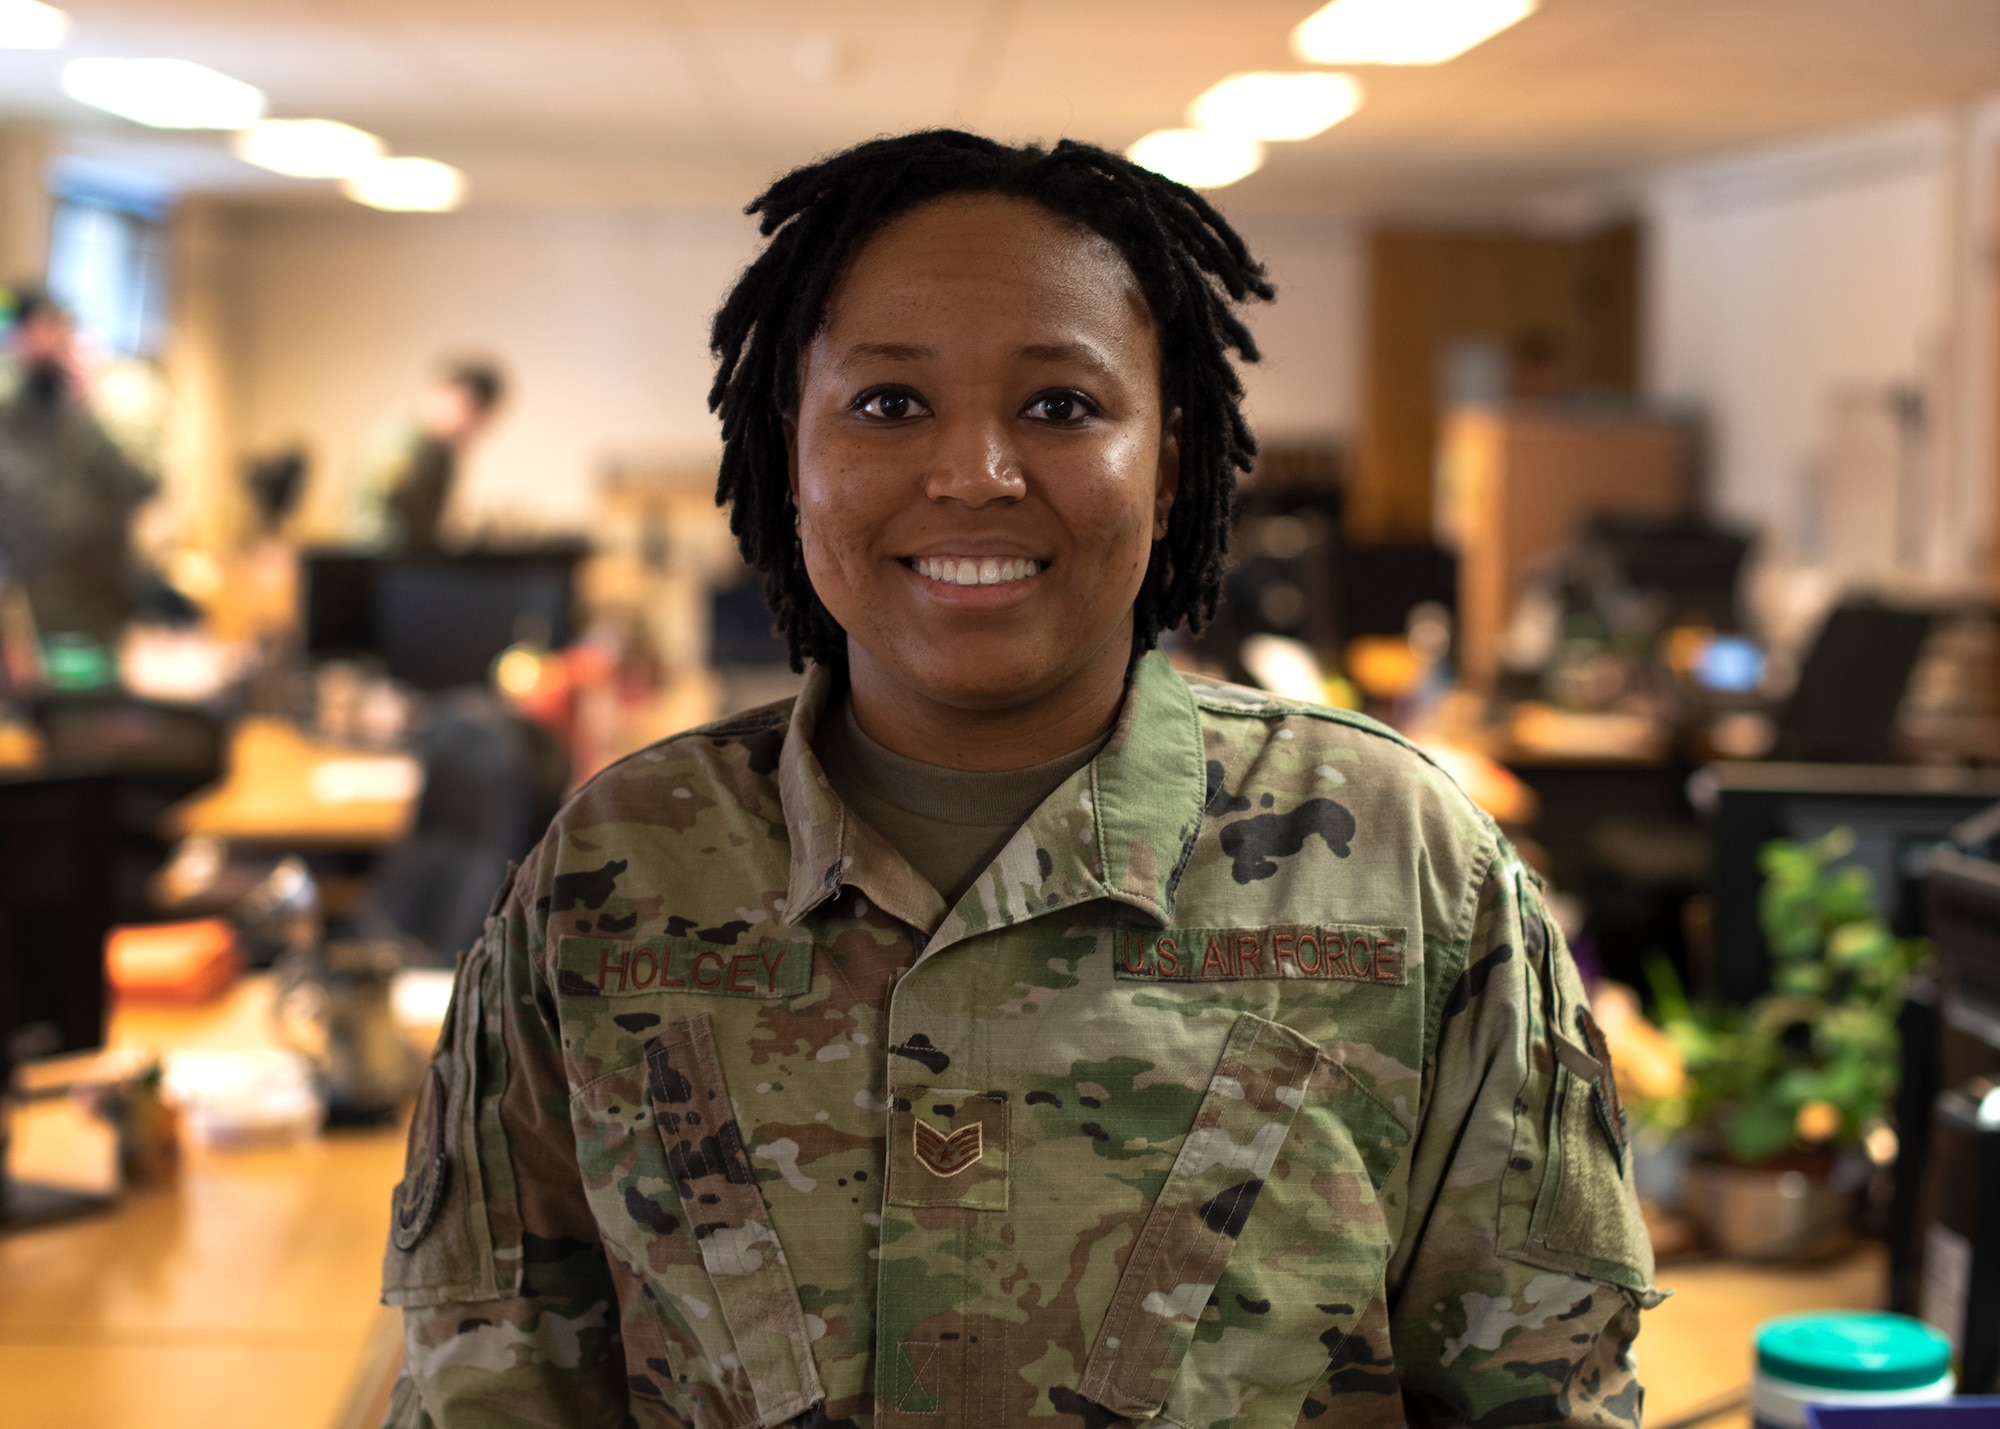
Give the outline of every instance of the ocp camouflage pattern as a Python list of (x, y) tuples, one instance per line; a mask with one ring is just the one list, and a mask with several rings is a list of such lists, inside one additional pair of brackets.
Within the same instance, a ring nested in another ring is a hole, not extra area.
[(578, 793), (496, 903), (484, 940), (466, 957), (432, 1081), (418, 1110), (385, 1273), (385, 1299), (406, 1308), (407, 1362), (389, 1416), (395, 1426), (871, 1426), (875, 1429), (1082, 1429), (1153, 1420), (1186, 1428), (1417, 1423), (1638, 1425), (1641, 1397), (1630, 1351), (1652, 1274), (1605, 1064), (1588, 1046), (1581, 986), (1530, 873), (1448, 778), (1396, 735), (1362, 718), (1182, 676), (1155, 654), (1140, 660), (1111, 740), (1043, 803), (954, 908), (838, 802), (809, 747), (834, 681), (815, 670), (799, 699), (666, 740), (615, 766)]

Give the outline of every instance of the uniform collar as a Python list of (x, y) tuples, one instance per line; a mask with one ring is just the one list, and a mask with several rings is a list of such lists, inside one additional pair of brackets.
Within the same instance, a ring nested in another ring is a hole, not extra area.
[(1200, 824), (1207, 793), (1202, 735), (1193, 695), (1163, 655), (1153, 651), (1135, 662), (1124, 703), (1105, 748), (1045, 800), (952, 909), (880, 836), (844, 808), (811, 749), (812, 734), (836, 686), (832, 675), (813, 666), (794, 708), (777, 772), (792, 852), (786, 920), (793, 923), (849, 885), (929, 938), (924, 956), (971, 936), (1100, 898), (1122, 902), (1160, 923), (1171, 918), (1174, 889)]
[(812, 748), (812, 737), (838, 686), (833, 674), (816, 663), (810, 667), (794, 706), (778, 764), (779, 791), (789, 835), (792, 856), (784, 921), (793, 924), (850, 884), (888, 913), (929, 934), (946, 915), (942, 897), (880, 835), (844, 807)]

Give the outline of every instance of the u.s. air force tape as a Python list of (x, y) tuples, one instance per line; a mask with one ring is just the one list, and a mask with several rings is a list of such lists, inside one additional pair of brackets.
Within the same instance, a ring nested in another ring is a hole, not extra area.
[(1155, 927), (1119, 926), (1114, 964), (1115, 976), (1124, 979), (1191, 982), (1261, 979), (1323, 979), (1401, 985), (1407, 983), (1406, 930), (1399, 927), (1338, 925), (1319, 926), (1290, 924), (1257, 928)]

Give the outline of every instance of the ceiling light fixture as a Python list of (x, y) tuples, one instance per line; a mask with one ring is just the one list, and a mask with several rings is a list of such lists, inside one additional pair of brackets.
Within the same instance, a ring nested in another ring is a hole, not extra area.
[(1311, 63), (1422, 65), (1444, 63), (1534, 13), (1539, 0), (1333, 0), (1295, 27), (1291, 45), (1296, 56)]
[(1361, 86), (1349, 76), (1319, 72), (1249, 72), (1229, 76), (1212, 86), (1189, 105), (1189, 120), (1199, 129), (1267, 141), (1291, 141), (1312, 138), (1353, 114), (1361, 105)]
[(232, 145), (238, 156), (250, 163), (290, 177), (323, 179), (351, 177), (382, 158), (386, 147), (377, 136), (341, 122), (323, 119), (266, 119), (236, 135)]
[(55, 49), (62, 44), (68, 29), (68, 17), (64, 12), (38, 0), (0, 0), (0, 48), (15, 49)]
[(256, 123), (264, 113), (265, 97), (259, 89), (196, 63), (177, 59), (135, 59), (89, 58), (70, 61), (63, 70), (62, 86), (70, 98), (142, 124), (157, 128), (238, 130)]
[(354, 201), (382, 210), (398, 212), (444, 212), (461, 205), (467, 188), (463, 173), (452, 166), (426, 158), (401, 156), (378, 159), (346, 179), (342, 191)]
[(1195, 188), (1219, 188), (1232, 184), (1256, 171), (1264, 161), (1263, 144), (1240, 135), (1202, 129), (1170, 129), (1151, 132), (1134, 143), (1126, 152), (1131, 161), (1173, 180)]

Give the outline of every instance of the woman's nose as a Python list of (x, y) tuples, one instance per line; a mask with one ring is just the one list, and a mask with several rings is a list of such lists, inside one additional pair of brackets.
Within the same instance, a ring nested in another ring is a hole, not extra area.
[(1016, 501), (1026, 494), (1024, 465), (1004, 421), (970, 414), (940, 421), (940, 438), (925, 485), (926, 496), (934, 500), (953, 500), (975, 508), (997, 501)]

